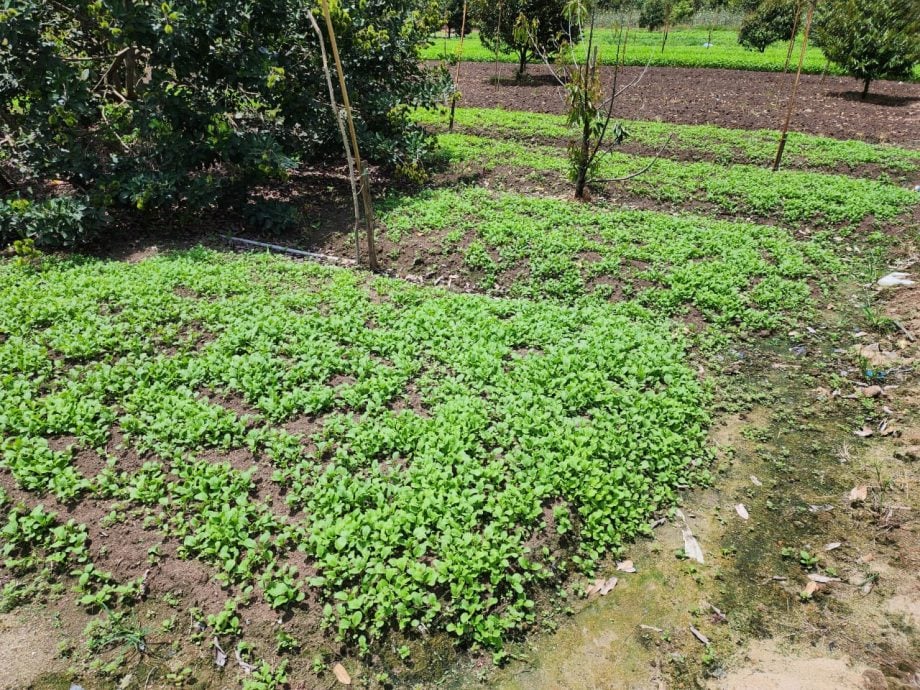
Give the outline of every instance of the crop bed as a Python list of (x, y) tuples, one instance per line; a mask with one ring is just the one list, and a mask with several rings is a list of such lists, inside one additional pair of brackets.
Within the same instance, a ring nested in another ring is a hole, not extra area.
[(0, 430), (2, 446), (4, 597), (14, 597), (27, 574), (63, 579), (104, 628), (140, 598), (167, 595), (170, 583), (119, 568), (79, 516), (88, 501), (111, 501), (104, 523), (114, 529), (127, 519), (143, 524), (149, 571), (165, 567), (166, 552), (203, 563), (226, 588), (227, 608), (201, 612), (218, 637), (240, 633), (233, 621), (249, 590), (273, 609), (296, 611), (312, 607), (341, 639), (366, 649), (388, 631), (445, 630), (457, 639), (499, 650), (507, 633), (532, 621), (535, 586), (587, 568), (629, 536), (647, 530), (650, 515), (674, 503), (678, 487), (705, 480), (705, 391), (683, 359), (685, 344), (662, 323), (628, 317), (599, 305), (568, 307), (458, 295), (277, 258), (225, 255), (197, 250), (135, 264), (48, 260), (42, 269), (0, 263)]

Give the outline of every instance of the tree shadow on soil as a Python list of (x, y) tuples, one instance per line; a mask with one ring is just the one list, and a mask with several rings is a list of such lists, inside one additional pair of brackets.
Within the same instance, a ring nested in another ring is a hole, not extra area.
[(828, 97), (843, 98), (841, 99), (886, 107), (904, 107), (920, 101), (920, 97), (916, 96), (897, 96), (886, 94), (881, 94), (869, 93), (863, 100), (861, 91), (841, 91), (837, 92), (827, 92)]

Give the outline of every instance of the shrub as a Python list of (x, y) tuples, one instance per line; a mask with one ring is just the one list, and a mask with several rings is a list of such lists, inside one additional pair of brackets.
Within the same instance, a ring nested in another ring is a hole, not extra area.
[[(200, 209), (226, 199), (244, 203), (251, 185), (282, 178), (300, 161), (310, 161), (339, 150), (338, 130), (329, 108), (317, 37), (309, 20), (309, 4), (294, 0), (228, 0), (139, 3), (99, 0), (89, 3), (51, 3), (40, 0), (7, 0), (0, 10), (0, 97), (5, 107), (0, 133), (8, 142), (0, 167), (12, 206), (5, 207), (2, 233), (70, 244), (83, 238), (106, 208), (122, 206), (141, 212), (178, 207)], [(407, 107), (433, 103), (443, 88), (438, 74), (419, 65), (418, 50), (441, 20), (440, 0), (396, 0), (373, 3), (345, 0), (333, 4), (333, 21), (367, 155), (400, 158), (406, 138), (415, 132), (407, 117)], [(51, 180), (62, 181), (61, 189), (73, 189), (67, 201), (41, 194)], [(16, 197), (31, 202), (25, 211)]]

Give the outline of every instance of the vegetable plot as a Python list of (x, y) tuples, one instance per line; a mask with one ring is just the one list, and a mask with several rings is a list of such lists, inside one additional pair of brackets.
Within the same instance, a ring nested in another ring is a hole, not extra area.
[[(628, 537), (647, 530), (651, 514), (674, 503), (678, 487), (707, 480), (705, 391), (684, 360), (685, 343), (664, 323), (627, 318), (599, 305), (567, 306), (459, 295), (266, 256), (233, 256), (195, 250), (133, 264), (46, 259), (42, 268), (0, 262), (0, 483), (5, 487), (4, 568), (20, 575), (48, 564), (59, 572), (77, 572), (82, 604), (92, 611), (125, 609), (142, 594), (143, 583), (95, 568), (92, 561), (100, 546), (59, 511), (92, 499), (114, 499), (141, 513), (152, 544), (175, 542), (179, 557), (205, 563), (227, 589), (227, 611), (206, 611), (227, 635), (240, 631), (234, 596), (252, 587), (273, 609), (299, 611), (310, 593), (339, 637), (366, 649), (387, 631), (447, 630), (455, 639), (499, 650), (508, 633), (533, 621), (534, 592), (594, 564)], [(87, 452), (97, 454), (104, 469), (89, 473), (76, 457)], [(311, 572), (299, 571), (291, 561), (300, 550)]]

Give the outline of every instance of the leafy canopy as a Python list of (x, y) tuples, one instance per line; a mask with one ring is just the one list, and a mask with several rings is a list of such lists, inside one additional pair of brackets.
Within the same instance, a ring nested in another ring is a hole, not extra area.
[[(40, 0), (4, 0), (0, 14), (0, 98), (4, 107), (0, 134), (7, 142), (0, 160), (5, 200), (0, 207), (0, 243), (31, 233), (41, 242), (72, 244), (109, 210), (120, 205), (140, 212), (160, 208), (200, 208), (223, 198), (243, 199), (250, 186), (284, 177), (297, 162), (313, 160), (341, 146), (328, 102), (317, 36), (309, 20), (310, 4), (297, 0), (168, 0), (107, 0), (51, 2)], [(414, 167), (427, 150), (428, 141), (408, 123), (404, 106), (430, 103), (438, 94), (438, 82), (418, 62), (418, 51), (440, 20), (439, 0), (336, 1), (332, 7), (338, 42), (367, 152), (399, 166)], [(61, 210), (64, 228), (56, 233), (57, 222), (35, 221), (58, 196), (69, 199)]]
[(512, 52), (518, 56), (518, 78), (523, 76), (527, 63), (541, 52), (551, 56), (559, 50), (562, 36), (577, 41), (579, 37), (577, 28), (569, 22), (566, 10), (567, 0), (473, 0), (473, 10), (475, 19), (480, 31), (480, 40), (488, 49), (498, 52)]
[(864, 81), (863, 98), (867, 95), (872, 80), (883, 78), (903, 78), (911, 76), (914, 65), (920, 63), (920, 24), (917, 19), (917, 3), (913, 0), (827, 0), (817, 6), (813, 40), (824, 50), (828, 58), (856, 78)]

